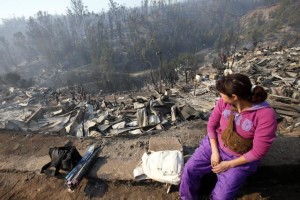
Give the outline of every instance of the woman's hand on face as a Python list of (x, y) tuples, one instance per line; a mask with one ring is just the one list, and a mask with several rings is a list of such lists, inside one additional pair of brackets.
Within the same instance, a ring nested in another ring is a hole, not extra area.
[(212, 171), (217, 174), (223, 172), (227, 171), (230, 167), (231, 168), (229, 161), (223, 161), (218, 164), (219, 165), (213, 166)]
[(217, 165), (221, 162), (221, 158), (219, 152), (213, 152), (211, 156), (211, 166), (213, 167)]

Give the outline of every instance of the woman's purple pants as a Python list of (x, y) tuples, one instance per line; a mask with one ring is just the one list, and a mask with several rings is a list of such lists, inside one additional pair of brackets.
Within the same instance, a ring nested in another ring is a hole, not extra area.
[[(180, 194), (182, 200), (197, 200), (201, 184), (200, 182), (202, 177), (206, 174), (212, 172), (211, 161), (211, 148), (209, 138), (207, 135), (202, 141), (200, 145), (196, 150), (192, 156), (185, 165), (182, 176), (181, 175)], [(211, 194), (210, 198), (213, 200), (232, 200), (235, 196), (237, 192), (240, 187), (245, 181), (247, 177), (255, 172), (259, 164), (259, 161), (256, 161), (249, 163), (232, 168), (224, 172), (217, 174), (217, 182)], [(223, 161), (231, 160), (237, 158), (237, 156), (231, 155), (219, 148), (220, 155)]]

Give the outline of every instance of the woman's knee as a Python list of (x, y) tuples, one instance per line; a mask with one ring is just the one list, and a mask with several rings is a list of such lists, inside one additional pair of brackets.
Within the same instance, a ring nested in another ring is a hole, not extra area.
[(234, 198), (239, 189), (244, 183), (246, 179), (249, 175), (248, 173), (241, 173), (241, 171), (235, 170), (231, 170), (226, 172), (225, 172), (222, 174), (220, 174), (218, 180), (212, 193), (212, 199), (215, 200), (222, 199), (226, 200), (228, 199), (229, 200)]

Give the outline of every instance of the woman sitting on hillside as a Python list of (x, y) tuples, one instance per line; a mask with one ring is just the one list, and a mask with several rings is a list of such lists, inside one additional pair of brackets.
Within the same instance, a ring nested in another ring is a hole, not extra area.
[(221, 96), (211, 114), (207, 127), (208, 134), (202, 141), (200, 145), (186, 164), (181, 178), (180, 195), (183, 200), (197, 200), (200, 187), (200, 179), (206, 174), (210, 172), (216, 173), (218, 178), (216, 185), (211, 194), (210, 198), (214, 200), (230, 200), (234, 198), (239, 188), (245, 181), (247, 177), (255, 172), (261, 159), (266, 155), (275, 137), (277, 126), (275, 112), (266, 101), (267, 95), (266, 91), (260, 86), (252, 85), (250, 80), (247, 76), (240, 74), (231, 74), (217, 81), (216, 87)]

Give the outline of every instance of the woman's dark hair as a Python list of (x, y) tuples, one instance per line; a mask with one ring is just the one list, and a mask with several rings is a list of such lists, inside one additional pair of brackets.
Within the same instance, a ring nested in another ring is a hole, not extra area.
[(232, 97), (232, 93), (236, 95), (240, 98), (251, 101), (253, 103), (260, 103), (266, 100), (267, 97), (267, 93), (264, 89), (264, 88), (260, 86), (255, 86), (252, 90), (252, 85), (250, 80), (246, 75), (240, 74), (236, 73), (238, 74), (231, 74), (223, 77), (219, 80), (216, 83), (216, 88), (219, 92), (224, 94), (230, 97)]

